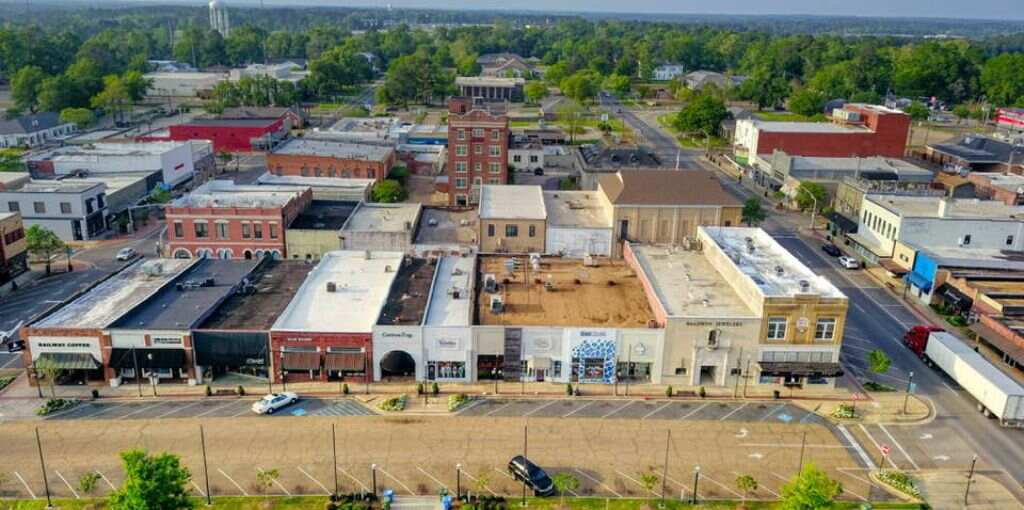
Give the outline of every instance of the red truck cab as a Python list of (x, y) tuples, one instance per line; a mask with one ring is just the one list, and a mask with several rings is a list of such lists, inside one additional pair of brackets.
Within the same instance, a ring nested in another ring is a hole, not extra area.
[(904, 344), (918, 356), (922, 356), (926, 347), (930, 333), (944, 331), (944, 329), (936, 326), (926, 325), (919, 325), (911, 328), (906, 332), (903, 338)]

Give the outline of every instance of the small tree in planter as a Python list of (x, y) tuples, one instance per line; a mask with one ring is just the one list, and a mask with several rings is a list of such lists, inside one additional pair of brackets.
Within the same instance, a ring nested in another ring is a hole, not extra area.
[(647, 492), (653, 493), (655, 488), (660, 480), (659, 476), (653, 472), (647, 471), (649, 472), (644, 472), (639, 475), (641, 485), (642, 485)]
[(742, 499), (744, 504), (749, 495), (753, 493), (758, 489), (759, 485), (756, 479), (749, 475), (741, 475), (737, 477), (735, 482), (736, 486), (742, 494)]
[(280, 475), (279, 469), (273, 468), (271, 469), (257, 469), (256, 484), (261, 493), (265, 495), (269, 492), (270, 488), (276, 483)]
[(580, 487), (580, 480), (568, 472), (562, 472), (552, 476), (552, 482), (559, 494), (560, 502), (560, 507), (565, 507), (564, 500), (566, 492), (574, 492)]

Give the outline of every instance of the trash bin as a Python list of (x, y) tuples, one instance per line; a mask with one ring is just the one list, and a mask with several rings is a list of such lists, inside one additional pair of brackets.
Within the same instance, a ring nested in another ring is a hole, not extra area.
[(394, 491), (391, 489), (385, 489), (383, 492), (383, 498), (389, 503), (393, 503), (394, 501)]
[(773, 398), (777, 400), (778, 398), (779, 400), (781, 396), (781, 392), (778, 390), (773, 390)]
[(444, 495), (441, 501), (443, 510), (451, 510), (452, 506), (452, 497), (449, 495)]

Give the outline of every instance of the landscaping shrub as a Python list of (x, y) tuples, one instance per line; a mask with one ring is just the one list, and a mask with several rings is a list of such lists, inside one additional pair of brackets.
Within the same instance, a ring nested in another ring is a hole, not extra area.
[(348, 395), (350, 393), (350, 389), (347, 383), (344, 383), (342, 387), (342, 392), (344, 395)]
[(672, 397), (674, 393), (673, 387), (670, 384), (666, 389), (665, 391), (666, 397)]
[(72, 408), (78, 405), (79, 401), (77, 400), (58, 398), (50, 398), (41, 406), (36, 410), (36, 414), (40, 416), (45, 416), (60, 411)]
[(832, 411), (831, 416), (835, 418), (842, 419), (851, 419), (856, 418), (854, 408), (851, 404), (840, 404)]
[(448, 401), (448, 408), (449, 412), (453, 412), (457, 410), (466, 404), (471, 400), (465, 393), (457, 393), (449, 396)]
[(431, 393), (435, 396), (437, 396), (440, 392), (439, 386), (437, 382), (433, 382), (431, 385)]
[(573, 396), (574, 392), (573, 387), (571, 383), (567, 383), (566, 386), (566, 392), (567, 396)]
[(406, 395), (400, 395), (402, 396), (392, 397), (381, 401), (377, 406), (382, 410), (396, 412), (404, 410), (407, 403), (407, 399)]
[(921, 495), (920, 490), (916, 485), (911, 477), (905, 472), (897, 470), (881, 470), (877, 475), (880, 480), (893, 488), (910, 496), (917, 498)]
[(244, 388), (242, 385), (238, 385), (236, 391), (239, 397), (240, 396), (245, 396), (246, 393)]

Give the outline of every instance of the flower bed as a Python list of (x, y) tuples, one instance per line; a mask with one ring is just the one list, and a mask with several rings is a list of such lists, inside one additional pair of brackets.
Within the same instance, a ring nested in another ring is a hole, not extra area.
[(454, 412), (465, 405), (469, 403), (472, 399), (462, 392), (458, 394), (450, 395), (448, 399), (448, 408), (449, 412)]
[(79, 404), (78, 400), (55, 398), (51, 398), (36, 410), (36, 414), (40, 416), (46, 416), (56, 412), (72, 408)]
[(919, 489), (912, 478), (905, 472), (897, 470), (881, 470), (875, 475), (879, 480), (892, 488), (912, 498), (920, 498), (921, 494)]
[(833, 418), (842, 419), (852, 419), (856, 417), (854, 409), (852, 405), (846, 404), (840, 404), (832, 411), (831, 415)]
[(395, 412), (399, 412), (405, 409), (407, 402), (407, 395), (400, 395), (402, 396), (393, 397), (383, 400), (378, 404), (378, 408), (384, 411)]

